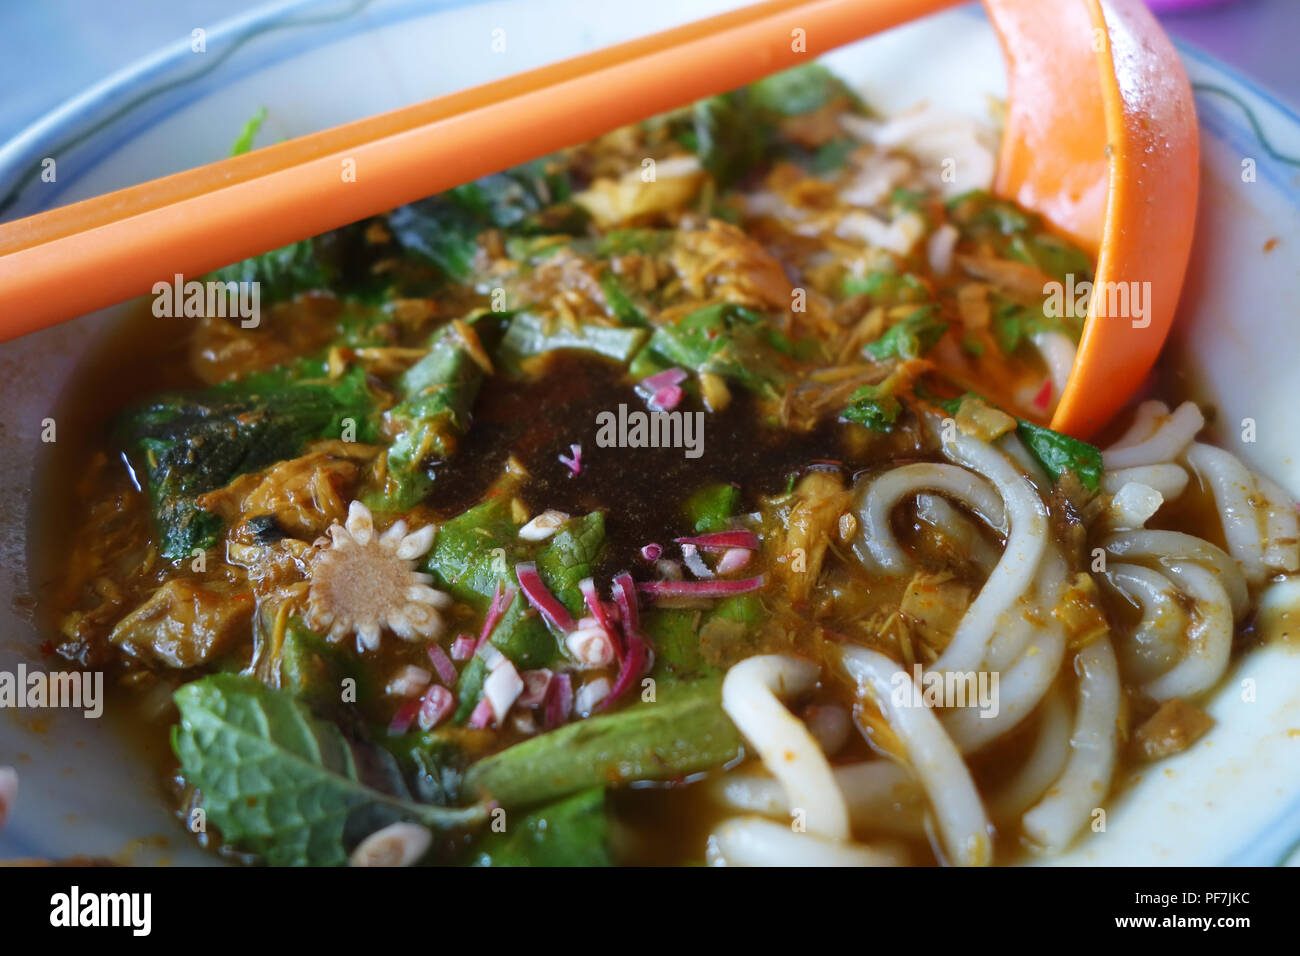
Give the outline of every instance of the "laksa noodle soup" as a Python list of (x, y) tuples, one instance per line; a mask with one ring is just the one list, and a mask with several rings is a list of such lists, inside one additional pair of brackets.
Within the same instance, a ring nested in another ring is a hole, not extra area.
[(1056, 855), (1080, 838), (1126, 778), (1197, 741), (1214, 723), (1201, 707), (1246, 643), (1259, 590), (1299, 566), (1296, 505), (1280, 487), (1208, 441), (1198, 405), (1143, 401), (1099, 448), (1046, 428), (1076, 354), (1094, 263), (1033, 215), (989, 193), (997, 139), (972, 120), (925, 109), (883, 121), (821, 66), (787, 73), (204, 277), (257, 292), (221, 314), (170, 288), (172, 318), (134, 319), (71, 400), (96, 427), (64, 459), (43, 607), (58, 656), (109, 673), (110, 703), (154, 749), (183, 825), (228, 858), (273, 864), (996, 864)]

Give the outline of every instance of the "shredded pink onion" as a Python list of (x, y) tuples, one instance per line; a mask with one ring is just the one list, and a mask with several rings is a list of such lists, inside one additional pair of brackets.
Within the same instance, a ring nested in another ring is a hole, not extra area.
[(655, 568), (661, 578), (668, 580), (682, 580), (683, 574), (681, 563), (670, 559), (661, 559), (655, 562)]
[(453, 642), (449, 653), (453, 661), (462, 661), (467, 660), (473, 656), (477, 645), (477, 639), (467, 634), (460, 634)]
[(467, 723), (468, 728), (481, 729), (488, 727), (491, 723), (493, 716), (493, 709), (491, 704), (486, 697), (483, 697), (474, 708)]
[(1041, 388), (1033, 400), (1032, 404), (1039, 409), (1046, 410), (1048, 406), (1053, 393), (1053, 386), (1050, 378), (1045, 380)]
[(679, 385), (687, 379), (689, 373), (678, 367), (674, 367), (651, 375), (637, 383), (636, 391), (644, 397), (651, 396), (665, 388)]
[(647, 561), (652, 562), (656, 561), (662, 556), (663, 550), (662, 546), (657, 543), (652, 542), (643, 546), (640, 550), (641, 556)]
[(740, 569), (748, 564), (753, 555), (752, 551), (747, 548), (732, 548), (725, 552), (716, 565), (717, 574), (724, 575)]
[(490, 704), (495, 722), (500, 726), (525, 688), (523, 680), (516, 667), (505, 655), (501, 655), (498, 661), (491, 665), (482, 687), (483, 696)]
[(681, 544), (684, 564), (699, 579), (710, 579), (714, 577), (713, 572), (708, 568), (695, 545), (688, 543)]
[(610, 618), (610, 608), (601, 601), (592, 578), (583, 578), (579, 583), (579, 587), (592, 617), (599, 626), (603, 630), (610, 636), (618, 661), (622, 664), (623, 652), (620, 643), (616, 638), (617, 630)]
[(534, 607), (552, 627), (564, 634), (574, 629), (574, 623), (567, 610), (549, 590), (541, 579), (534, 562), (521, 562), (516, 565), (516, 575), (522, 590), (530, 605)]
[(712, 533), (690, 537), (675, 538), (676, 543), (683, 545), (692, 545), (704, 551), (716, 552), (729, 550), (735, 548), (743, 548), (757, 551), (761, 546), (758, 538), (753, 532), (745, 530)]
[(764, 574), (751, 578), (735, 580), (683, 581), (657, 581), (641, 582), (637, 584), (638, 590), (652, 598), (679, 597), (701, 597), (705, 598), (724, 597), (761, 588), (765, 580)]
[(648, 407), (653, 411), (669, 411), (673, 409), (682, 401), (684, 394), (681, 388), (676, 385), (669, 385), (655, 393), (647, 402)]
[(407, 732), (416, 718), (422, 703), (422, 698), (407, 699), (397, 710), (388, 727), (388, 735), (393, 736), (399, 736)]
[(502, 584), (498, 581), (478, 639), (475, 645), (475, 651), (482, 647), (489, 638), (496, 625), (514, 597), (514, 589), (503, 589)]
[(563, 464), (570, 469), (570, 477), (577, 475), (581, 473), (582, 465), (581, 461), (582, 451), (581, 445), (577, 444), (570, 444), (571, 457), (562, 454), (558, 456), (558, 460)]
[(571, 712), (573, 703), (572, 677), (566, 673), (559, 673), (551, 681), (545, 705), (545, 715), (544, 726), (548, 729), (561, 725), (567, 721)]
[(598, 713), (622, 697), (653, 665), (653, 651), (640, 630), (635, 586), (629, 573), (623, 572), (615, 577), (613, 583), (613, 596), (620, 613), (625, 644), (625, 652), (619, 673), (608, 695), (599, 702), (594, 709)]
[(455, 696), (451, 691), (440, 685), (432, 685), (420, 701), (418, 711), (418, 725), (423, 730), (430, 730), (437, 726), (450, 715), (455, 705)]
[(428, 653), (434, 668), (442, 682), (450, 686), (455, 683), (458, 674), (454, 665), (440, 645), (433, 643), (428, 646)]
[(522, 672), (520, 676), (524, 683), (524, 690), (515, 702), (519, 707), (534, 708), (542, 705), (545, 701), (554, 676), (553, 671), (544, 668)]

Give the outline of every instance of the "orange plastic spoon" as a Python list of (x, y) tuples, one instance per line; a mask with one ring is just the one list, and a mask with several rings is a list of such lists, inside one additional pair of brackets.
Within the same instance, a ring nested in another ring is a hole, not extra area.
[(1199, 139), (1191, 88), (1172, 43), (1140, 0), (983, 0), (1008, 62), (1008, 119), (998, 166), (996, 191), (1032, 209), (1099, 258), (1094, 288), (1075, 366), (1051, 421), (1054, 428), (1082, 437), (1090, 436), (1127, 402), (1145, 380), (1169, 331), (1190, 252), (1198, 195)]

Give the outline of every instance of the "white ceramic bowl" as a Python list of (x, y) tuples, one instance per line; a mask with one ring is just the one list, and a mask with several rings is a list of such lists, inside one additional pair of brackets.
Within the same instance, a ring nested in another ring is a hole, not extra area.
[[(506, 0), (481, 4), (336, 1), (280, 4), (213, 28), (200, 55), (186, 41), (102, 83), (0, 148), (0, 208), (11, 218), (220, 158), (242, 124), (260, 105), (270, 110), (263, 137), (294, 136), (494, 78), (739, 5), (725, 0), (666, 0), (633, 6), (558, 0)], [(1204, 55), (1184, 49), (1202, 121), (1203, 184), (1195, 251), (1171, 352), (1219, 409), (1220, 441), (1298, 494), (1300, 473), (1293, 451), (1300, 394), (1300, 330), (1291, 319), (1300, 297), (1300, 165), (1283, 157), (1300, 157), (1300, 119), (1289, 109)], [(1278, 863), (1300, 843), (1300, 661), (1295, 639), (1246, 655), (1209, 707), (1218, 724), (1198, 746), (1153, 768), (1111, 805), (1106, 832), (1087, 835), (1063, 863)], [(104, 720), (89, 720), (69, 711), (0, 711), (0, 763), (16, 765), (22, 785), (13, 817), (0, 838), (0, 857), (132, 854), (136, 861), (207, 862), (171, 816), (153, 767)], [(32, 496), (43, 455), (40, 428), (74, 369), (121, 310), (111, 309), (0, 347), (0, 416), (5, 454), (0, 457), (0, 671), (40, 662), (38, 634), (25, 611)], [(826, 59), (885, 112), (905, 108), (921, 98), (980, 115), (1004, 87), (998, 44), (978, 9), (964, 8), (840, 50)], [(36, 175), (45, 156), (58, 156), (58, 181), (47, 185)], [(1258, 441), (1243, 445), (1236, 422), (1254, 418)], [(492, 53), (494, 30), (504, 30), (505, 52)], [(1254, 700), (1243, 701), (1245, 681), (1253, 682)], [(1242, 178), (1245, 161), (1253, 161), (1253, 181)]]

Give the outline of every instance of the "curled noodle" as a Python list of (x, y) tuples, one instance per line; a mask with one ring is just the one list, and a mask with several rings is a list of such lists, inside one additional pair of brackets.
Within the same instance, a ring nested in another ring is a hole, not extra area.
[(1107, 470), (1112, 470), (1157, 464), (1175, 460), (1191, 442), (1204, 425), (1204, 417), (1193, 402), (1184, 402), (1166, 419), (1157, 423), (1155, 430), (1146, 439), (1125, 445), (1113, 445), (1103, 453), (1103, 461)]
[(1065, 848), (1094, 809), (1098, 808), (1108, 793), (1117, 753), (1118, 725), (1121, 691), (1115, 657), (1108, 639), (1099, 638), (1077, 653), (1075, 661), (1078, 674), (1076, 714), (1065, 769), (1048, 793), (1021, 818), (1024, 831), (1039, 847), (1055, 853)]
[(966, 508), (995, 529), (1002, 529), (1005, 521), (1003, 505), (993, 487), (980, 477), (954, 465), (919, 463), (893, 468), (871, 481), (863, 495), (859, 515), (862, 531), (854, 545), (862, 561), (887, 572), (899, 573), (911, 564), (890, 526), (890, 513), (904, 498), (923, 492), (942, 492), (963, 504)]
[(988, 479), (1002, 496), (1009, 526), (1003, 554), (954, 632), (948, 645), (933, 666), (937, 670), (967, 671), (976, 669), (982, 660), (1001, 617), (1031, 585), (1046, 547), (1047, 527), (1045, 507), (1036, 490), (999, 450), (959, 433), (954, 439), (944, 443), (944, 455)]
[(778, 695), (803, 693), (815, 685), (818, 671), (815, 665), (799, 659), (780, 655), (762, 655), (749, 658), (733, 666), (727, 673), (722, 686), (722, 706), (742, 734), (754, 745), (765, 766), (783, 786), (792, 806), (805, 812), (808, 831), (835, 840), (846, 840), (849, 835), (848, 811), (828, 763), (819, 746), (802, 722), (787, 710)]
[(991, 862), (992, 846), (989, 823), (969, 771), (955, 746), (932, 711), (926, 707), (898, 703), (893, 697), (898, 675), (910, 680), (897, 664), (882, 654), (861, 647), (841, 647), (841, 660), (848, 675), (857, 685), (860, 694), (868, 696), (883, 713), (886, 721), (906, 748), (908, 763), (924, 788), (934, 812), (943, 847), (949, 860), (959, 865), (984, 865)]
[(1191, 697), (1207, 689), (1217, 682), (1226, 668), (1230, 654), (1233, 634), (1233, 618), (1228, 598), (1221, 582), (1212, 572), (1192, 562), (1171, 562), (1168, 567), (1169, 574), (1196, 603), (1192, 623), (1188, 630), (1188, 653), (1168, 671), (1143, 686), (1143, 690), (1155, 700), (1161, 701), (1176, 697)]

